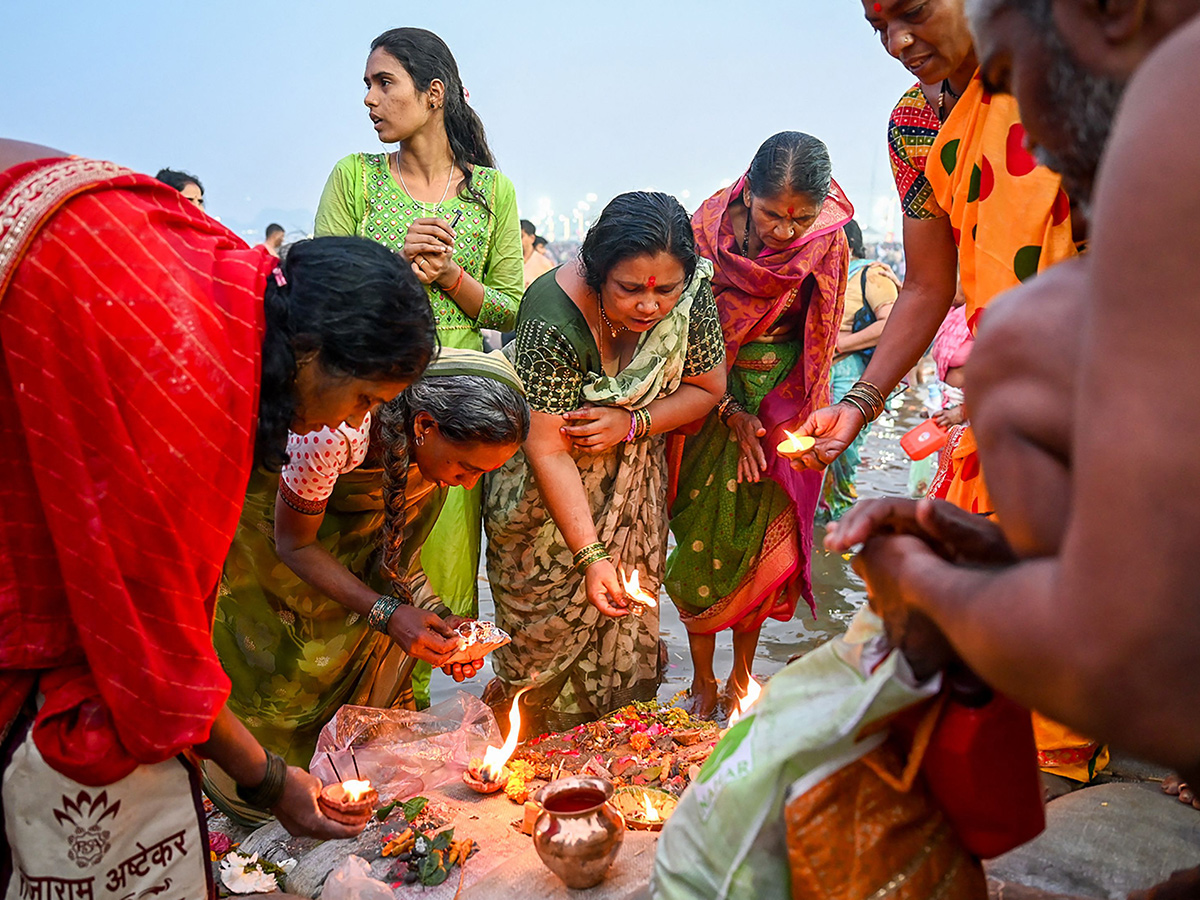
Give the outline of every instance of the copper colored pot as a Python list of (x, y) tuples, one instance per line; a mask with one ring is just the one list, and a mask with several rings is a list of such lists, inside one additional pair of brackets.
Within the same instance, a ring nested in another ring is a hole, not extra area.
[(619, 850), (625, 833), (625, 823), (621, 814), (608, 802), (613, 794), (613, 785), (607, 780), (593, 776), (575, 775), (555, 781), (541, 789), (534, 798), (544, 807), (534, 826), (533, 838), (535, 847), (544, 864), (571, 889), (589, 888), (601, 883)]

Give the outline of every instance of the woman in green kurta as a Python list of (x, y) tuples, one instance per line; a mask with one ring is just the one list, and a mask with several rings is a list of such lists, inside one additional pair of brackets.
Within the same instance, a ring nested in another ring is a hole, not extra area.
[(586, 236), (578, 264), (562, 265), (534, 281), (523, 301), (515, 342), (507, 348), (529, 390), (533, 426), (522, 451), (489, 478), (485, 506), (488, 570), (499, 624), (514, 640), (492, 655), (496, 677), (484, 699), (502, 711), (522, 687), (535, 688), (521, 700), (526, 733), (565, 728), (600, 717), (629, 701), (653, 698), (661, 679), (657, 607), (632, 615), (621, 576), (637, 570), (643, 587), (656, 597), (666, 558), (666, 469), (662, 434), (711, 410), (725, 389), (724, 342), (710, 286), (711, 264), (697, 257), (688, 217), (676, 200), (664, 194), (639, 192), (615, 197)]
[[(479, 118), (469, 106), (455, 60), (444, 42), (431, 32), (411, 27), (387, 31), (372, 42), (365, 75), (367, 90), (364, 100), (380, 141), (400, 144), (394, 153), (354, 154), (338, 161), (323, 191), (316, 218), (315, 234), (353, 234), (373, 239), (405, 256), (429, 293), (442, 346), (482, 350), (481, 329), (512, 330), (523, 289), (523, 263), (515, 190), (510, 180), (497, 170)], [(423, 566), (435, 590), (457, 614), (474, 615), (477, 610), (477, 576), (480, 546), (480, 491), (451, 490), (423, 556)]]
[[(409, 674), (415, 656), (437, 665), (458, 647), (452, 627), (462, 621), (443, 606), (421, 568), (420, 553), (452, 484), (472, 485), (515, 453), (528, 432), (529, 412), (515, 371), (503, 356), (444, 348), (421, 380), (377, 413), (374, 433), (369, 413), (359, 425), (289, 437), (289, 462), (278, 476), (259, 471), (252, 479), (235, 541), (226, 562), (218, 599), (213, 643), (233, 686), (228, 705), (260, 741), (295, 765), (308, 766), (320, 730), (344, 703), (382, 707), (414, 706)], [(222, 772), (206, 767), (206, 790), (221, 807), (249, 821), (266, 818), (236, 801)], [(449, 672), (459, 679), (474, 675), (478, 665), (467, 664)], [(412, 602), (396, 606), (390, 591)]]

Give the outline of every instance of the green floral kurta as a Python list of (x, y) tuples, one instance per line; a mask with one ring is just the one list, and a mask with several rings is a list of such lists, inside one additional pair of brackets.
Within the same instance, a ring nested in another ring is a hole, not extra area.
[[(436, 215), (451, 221), (458, 210), (464, 214), (456, 228), (454, 260), (485, 286), (485, 297), (479, 318), (472, 321), (438, 285), (427, 286), (442, 346), (482, 350), (481, 327), (505, 331), (513, 329), (524, 285), (520, 232), (515, 191), (511, 181), (495, 168), (476, 167), (472, 184), (487, 198), (491, 216), (475, 201), (455, 195), (436, 205), (416, 202), (405, 193), (390, 172), (387, 154), (359, 154), (348, 155), (337, 163), (324, 188), (316, 216), (315, 235), (361, 235), (400, 253), (409, 226), (417, 219)], [(475, 615), (477, 607), (476, 582), (480, 549), (480, 491), (452, 488), (442, 516), (429, 541), (423, 563), (437, 594), (459, 615)]]
[[(279, 476), (259, 469), (252, 478), (235, 539), (226, 561), (219, 589), (213, 636), (219, 658), (233, 685), (227, 706), (265, 747), (283, 755), (290, 764), (308, 768), (320, 730), (344, 703), (385, 707), (412, 705), (411, 688), (403, 673), (408, 656), (387, 637), (370, 629), (365, 619), (306, 583), (277, 557), (274, 539), (274, 509)], [(379, 570), (381, 532), (384, 522), (381, 469), (361, 467), (339, 477), (324, 514), (317, 540), (348, 570), (381, 593), (390, 589)], [(403, 565), (416, 604), (432, 610), (440, 605), (421, 569), (419, 551), (441, 509), (446, 491), (423, 478), (415, 464), (409, 466)], [(231, 784), (219, 772), (206, 771), (206, 792), (223, 808), (248, 820), (262, 819), (232, 797)]]
[[(526, 685), (536, 685), (529, 707), (541, 711), (541, 722), (529, 722), (530, 727), (557, 730), (595, 719), (630, 701), (653, 697), (661, 680), (657, 608), (641, 616), (605, 617), (587, 601), (583, 576), (572, 569), (572, 553), (546, 509), (523, 451), (489, 478), (485, 503), (488, 572), (495, 600), (498, 624), (512, 635), (514, 642), (492, 654), (493, 667), (508, 697)], [(587, 402), (636, 410), (678, 389), (682, 379), (707, 372), (724, 362), (724, 341), (709, 283), (711, 264), (701, 259), (696, 275), (669, 316), (642, 337), (631, 363), (615, 376), (603, 375), (598, 349), (580, 311), (556, 283), (553, 271), (539, 278), (526, 294), (511, 353), (535, 411), (559, 415)], [(666, 559), (666, 465), (662, 435), (621, 444), (602, 454), (574, 453), (598, 534), (621, 571), (639, 570), (644, 588), (657, 594)]]

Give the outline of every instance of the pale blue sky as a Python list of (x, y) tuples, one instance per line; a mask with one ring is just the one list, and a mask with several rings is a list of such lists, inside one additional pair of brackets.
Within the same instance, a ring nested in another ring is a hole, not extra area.
[(543, 197), (564, 213), (591, 192), (602, 202), (624, 189), (654, 188), (681, 195), (689, 209), (744, 170), (759, 143), (777, 130), (794, 129), (816, 134), (830, 146), (836, 176), (858, 208), (860, 219), (886, 225), (883, 208), (894, 194), (886, 154), (886, 120), (892, 105), (914, 79), (885, 53), (864, 21), (859, 0), (794, 0), (777, 3), (711, 2), (500, 3), (453, 0), (437, 3), (212, 0), (197, 3), (76, 0), (0, 2), (0, 133), (106, 159), (152, 173), (163, 165), (186, 169), (202, 178), (210, 211), (237, 229), (258, 228), (274, 217), (291, 230), (309, 230), (321, 188), (333, 164), (348, 152), (379, 149), (362, 103), (362, 70), (371, 38), (391, 26), (414, 25), (433, 29), (450, 45), (502, 169), (514, 180), (523, 216), (535, 213)]

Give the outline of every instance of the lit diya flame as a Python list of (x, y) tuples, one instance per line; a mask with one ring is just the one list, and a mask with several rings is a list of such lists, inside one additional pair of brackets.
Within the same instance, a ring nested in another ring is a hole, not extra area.
[(804, 436), (798, 435), (784, 428), (787, 437), (777, 445), (777, 453), (783, 456), (794, 456), (813, 448), (816, 440), (811, 436)]
[(351, 802), (358, 802), (367, 792), (371, 790), (371, 784), (369, 780), (350, 780), (342, 782), (342, 787), (346, 794), (346, 799)]
[(742, 716), (760, 697), (762, 690), (760, 685), (751, 677), (745, 691), (742, 696), (738, 698), (737, 704), (735, 708), (730, 714), (728, 722), (728, 727), (733, 727)]
[(622, 574), (626, 594), (635, 606), (646, 607), (657, 607), (657, 599), (649, 593), (640, 587), (638, 570), (635, 568), (627, 580)]
[(482, 764), (479, 769), (479, 777), (481, 781), (491, 783), (499, 780), (506, 764), (515, 750), (518, 742), (520, 730), (519, 698), (531, 688), (527, 687), (519, 691), (513, 700), (509, 716), (510, 726), (507, 738), (501, 748), (489, 746), (485, 753)]
[(657, 822), (661, 820), (661, 816), (653, 805), (649, 794), (643, 792), (642, 798), (643, 806), (643, 814), (647, 822)]

